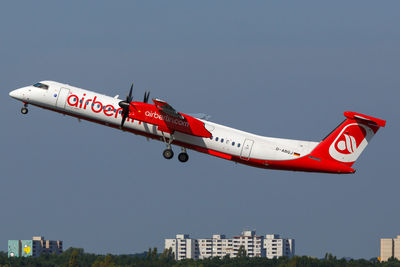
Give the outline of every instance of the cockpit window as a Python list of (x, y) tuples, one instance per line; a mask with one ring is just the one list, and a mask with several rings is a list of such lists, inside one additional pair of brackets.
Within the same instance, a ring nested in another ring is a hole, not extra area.
[(45, 89), (47, 90), (49, 87), (48, 85), (41, 83), (37, 83), (33, 85), (35, 87)]

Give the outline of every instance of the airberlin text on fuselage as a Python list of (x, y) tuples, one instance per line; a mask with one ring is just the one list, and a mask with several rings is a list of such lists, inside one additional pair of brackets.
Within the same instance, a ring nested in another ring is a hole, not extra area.
[(175, 118), (171, 118), (170, 116), (166, 115), (162, 115), (155, 112), (147, 111), (145, 112), (145, 116), (152, 118), (159, 119), (157, 120), (162, 120), (166, 122), (168, 122), (181, 126), (188, 127), (189, 125), (190, 124), (186, 121), (183, 121), (179, 119)]
[[(90, 109), (95, 113), (99, 113), (102, 111), (107, 116), (112, 116), (117, 117), (122, 108), (115, 109), (114, 105), (106, 105), (104, 106), (102, 102), (97, 100), (97, 95), (92, 99), (85, 100), (86, 93), (80, 100), (77, 95), (71, 94), (67, 99), (68, 105), (86, 110), (86, 109), (90, 104)], [(185, 127), (189, 127), (189, 123), (187, 121), (183, 121), (176, 118), (173, 118), (167, 115), (161, 115), (156, 112), (146, 111), (145, 114), (146, 117), (153, 118), (159, 120), (161, 120)], [(132, 119), (128, 117), (127, 120)]]
[(93, 99), (89, 99), (85, 100), (85, 98), (86, 94), (83, 94), (83, 96), (80, 100), (77, 95), (75, 95), (71, 94), (67, 99), (67, 101), (68, 105), (79, 108), (83, 108), (85, 110), (90, 105), (91, 110), (95, 113), (100, 113), (102, 110), (105, 115), (110, 117), (114, 115), (116, 119), (118, 114), (122, 109), (123, 108), (118, 108), (114, 113), (115, 107), (112, 105), (106, 105), (104, 106), (102, 102), (98, 101), (97, 102), (97, 97), (96, 95)]

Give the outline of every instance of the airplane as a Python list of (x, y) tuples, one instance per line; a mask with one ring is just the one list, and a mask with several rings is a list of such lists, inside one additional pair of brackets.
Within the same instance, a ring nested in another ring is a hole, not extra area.
[(28, 114), (28, 104), (52, 111), (122, 130), (163, 142), (166, 147), (163, 153), (164, 158), (171, 159), (174, 155), (172, 144), (181, 147), (181, 151), (178, 156), (179, 162), (187, 162), (189, 158), (187, 149), (193, 150), (238, 163), (260, 168), (280, 170), (344, 174), (356, 172), (352, 166), (377, 132), (380, 127), (385, 127), (387, 121), (358, 113), (348, 111), (344, 112), (345, 120), (340, 124), (320, 142), (305, 141), (261, 136), (232, 128), (179, 112), (166, 102), (160, 99), (152, 99), (153, 104), (148, 103), (150, 91), (146, 91), (142, 102), (132, 100), (133, 82), (125, 100), (120, 100), (118, 96), (112, 97), (54, 81), (43, 81), (11, 91), (9, 95), (23, 103), (21, 114)]

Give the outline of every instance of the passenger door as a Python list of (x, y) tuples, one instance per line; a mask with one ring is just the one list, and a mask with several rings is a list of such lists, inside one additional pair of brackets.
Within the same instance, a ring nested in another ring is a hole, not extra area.
[(58, 107), (64, 109), (65, 107), (66, 101), (70, 90), (65, 88), (61, 88), (59, 92), (58, 97), (56, 103), (56, 107)]
[(245, 141), (242, 147), (241, 156), (240, 154), (241, 159), (248, 160), (249, 160), (252, 148), (254, 142), (253, 140), (245, 139)]

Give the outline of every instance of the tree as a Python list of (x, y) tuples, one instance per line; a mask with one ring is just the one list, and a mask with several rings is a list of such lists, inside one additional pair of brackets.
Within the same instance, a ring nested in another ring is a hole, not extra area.
[(247, 252), (244, 246), (242, 245), (241, 245), (238, 250), (237, 255), (238, 258), (242, 258), (247, 256)]
[(93, 267), (117, 267), (117, 266), (113, 260), (111, 255), (109, 254), (102, 260), (96, 260), (95, 264), (94, 262), (92, 266)]
[(330, 253), (326, 253), (324, 259), (330, 261), (336, 260), (336, 256), (334, 256)]
[(154, 247), (152, 253), (151, 254), (151, 258), (152, 260), (156, 260), (158, 257), (157, 249), (158, 248)]
[(169, 248), (164, 250), (162, 254), (161, 254), (159, 259), (164, 262), (169, 262), (175, 260), (175, 256), (173, 252), (172, 253), (172, 249), (171, 247)]
[(153, 249), (149, 248), (146, 256), (146, 260), (151, 260), (152, 254), (152, 250)]
[(77, 259), (77, 258), (79, 254), (78, 250), (73, 250), (70, 257), (68, 265), (68, 267), (79, 267), (79, 265)]

